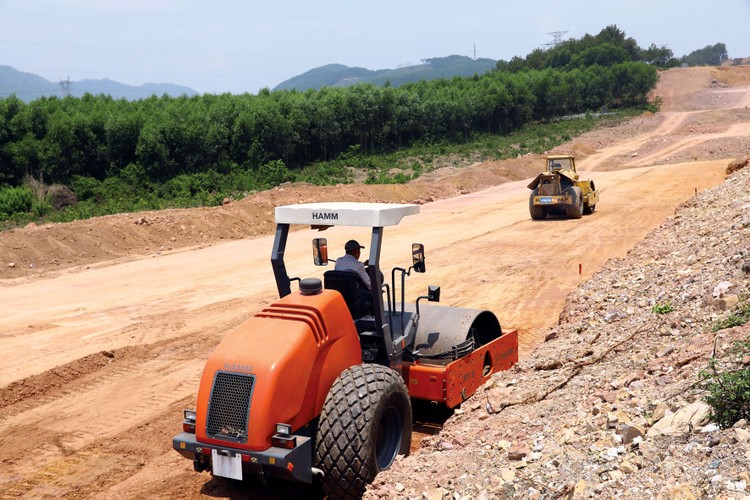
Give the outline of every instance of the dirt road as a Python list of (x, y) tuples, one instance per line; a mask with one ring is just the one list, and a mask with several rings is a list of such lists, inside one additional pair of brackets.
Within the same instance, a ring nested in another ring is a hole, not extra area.
[[(179, 429), (182, 408), (192, 407), (204, 361), (227, 330), (276, 298), (270, 263), (271, 237), (266, 236), (162, 255), (68, 269), (52, 276), (0, 281), (0, 443), (1, 449), (0, 496), (227, 497), (237, 493), (236, 487), (192, 471), (192, 465), (171, 450), (171, 438)], [(494, 310), (505, 328), (518, 328), (521, 334), (521, 356), (526, 356), (556, 321), (566, 295), (610, 258), (626, 256), (628, 250), (696, 192), (722, 182), (727, 164), (738, 152), (709, 161), (669, 161), (683, 154), (695, 155), (703, 142), (713, 148), (717, 141), (748, 143), (750, 116), (743, 111), (750, 101), (750, 87), (712, 87), (704, 81), (694, 92), (707, 96), (722, 95), (721, 104), (702, 111), (670, 102), (669, 112), (644, 120), (650, 123), (611, 142), (579, 163), (602, 192), (596, 212), (579, 220), (532, 221), (527, 211), (528, 180), (507, 183), (478, 192), (422, 205), (420, 213), (385, 231), (383, 265), (388, 268), (408, 262), (412, 241), (426, 244), (427, 273), (407, 280), (407, 297), (413, 299), (432, 284), (441, 285), (443, 304)], [(324, 235), (335, 250), (351, 237), (369, 242), (368, 233), (335, 229), (322, 234), (305, 229), (291, 234), (286, 261), (290, 274), (305, 277), (322, 275), (311, 263), (310, 238)], [(734, 117), (721, 125), (713, 116), (722, 110)], [(711, 127), (695, 127), (703, 114), (710, 117)], [(274, 494), (262, 488), (250, 487), (259, 497)], [(696, 93), (685, 93), (685, 101), (694, 106)], [(625, 169), (611, 170), (611, 163), (617, 160)], [(693, 127), (689, 136), (681, 137), (684, 127)]]

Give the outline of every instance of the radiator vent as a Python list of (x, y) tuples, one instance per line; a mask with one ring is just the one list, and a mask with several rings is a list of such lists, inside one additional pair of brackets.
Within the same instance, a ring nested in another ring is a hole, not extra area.
[(255, 377), (253, 375), (223, 372), (220, 371), (216, 373), (209, 403), (207, 425), (207, 435), (212, 438), (243, 443), (247, 441), (247, 426)]

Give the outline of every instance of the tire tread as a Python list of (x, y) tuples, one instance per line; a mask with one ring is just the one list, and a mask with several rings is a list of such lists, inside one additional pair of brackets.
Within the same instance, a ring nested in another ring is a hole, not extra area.
[[(394, 392), (402, 393), (399, 397), (405, 397), (408, 405), (408, 393), (400, 376), (392, 369), (377, 364), (363, 364), (351, 367), (343, 372), (333, 384), (325, 401), (318, 426), (315, 460), (316, 465), (325, 472), (323, 483), (324, 490), (333, 498), (360, 498), (364, 492), (367, 484), (371, 483), (379, 471), (374, 459), (373, 442), (365, 438), (372, 432), (375, 409), (380, 401)], [(401, 446), (402, 453), (405, 444), (407, 454), (410, 445), (409, 438)], [(409, 405), (408, 421), (411, 425), (411, 413)]]

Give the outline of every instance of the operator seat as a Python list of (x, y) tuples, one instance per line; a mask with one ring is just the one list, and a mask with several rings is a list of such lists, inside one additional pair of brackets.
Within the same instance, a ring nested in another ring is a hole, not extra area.
[(372, 306), (369, 292), (359, 276), (355, 273), (347, 271), (338, 271), (333, 270), (324, 272), (324, 288), (338, 291), (343, 297), (349, 309), (353, 319), (357, 319), (372, 313)]

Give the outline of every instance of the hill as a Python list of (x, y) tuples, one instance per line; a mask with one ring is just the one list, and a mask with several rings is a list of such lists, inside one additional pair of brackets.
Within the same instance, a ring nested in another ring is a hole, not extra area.
[[(166, 83), (148, 83), (138, 86), (127, 85), (108, 79), (86, 79), (79, 81), (68, 81), (70, 96), (81, 97), (87, 93), (96, 95), (101, 94), (109, 95), (116, 99), (124, 98), (130, 100), (143, 99), (155, 95), (159, 96), (166, 94), (173, 96), (188, 95), (197, 95), (196, 91), (188, 87)], [(23, 101), (28, 102), (41, 97), (58, 96), (64, 95), (58, 83), (51, 82), (35, 74), (19, 71), (7, 65), (0, 65), (0, 99), (14, 94)]]
[(358, 67), (350, 67), (339, 64), (331, 64), (315, 68), (295, 77), (289, 79), (276, 86), (273, 90), (289, 90), (294, 89), (301, 91), (312, 89), (319, 89), (325, 86), (348, 86), (360, 83), (371, 83), (381, 86), (387, 84), (398, 86), (423, 80), (428, 80), (461, 76), (467, 77), (488, 72), (495, 68), (497, 61), (485, 58), (475, 59), (464, 56), (452, 55), (447, 57), (432, 58), (423, 60), (422, 64), (393, 69), (370, 70)]

